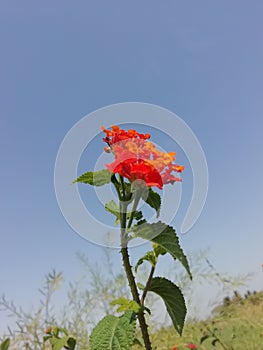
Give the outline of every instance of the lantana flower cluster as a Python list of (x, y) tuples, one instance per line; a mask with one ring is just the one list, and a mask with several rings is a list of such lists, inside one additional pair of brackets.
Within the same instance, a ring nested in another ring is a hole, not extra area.
[(107, 169), (112, 173), (116, 174), (117, 173), (132, 182), (136, 180), (143, 180), (148, 187), (155, 186), (162, 189), (164, 184), (179, 182), (183, 181), (179, 177), (174, 175), (174, 172), (179, 173), (184, 170), (184, 166), (179, 165), (174, 163), (176, 154), (175, 152), (168, 152), (168, 153), (158, 150), (154, 144), (147, 140), (150, 138), (150, 134), (143, 134), (139, 133), (135, 130), (131, 129), (127, 131), (114, 125), (110, 130), (103, 127), (102, 128), (106, 135), (102, 140), (108, 144), (105, 151), (114, 153), (114, 160), (111, 164), (106, 164)]

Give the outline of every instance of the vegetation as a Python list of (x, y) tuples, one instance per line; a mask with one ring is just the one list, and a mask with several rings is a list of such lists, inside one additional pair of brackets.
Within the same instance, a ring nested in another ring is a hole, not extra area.
[[(73, 344), (76, 338), (76, 345), (75, 350), (89, 350), (89, 338), (91, 330), (104, 314), (114, 313), (115, 306), (108, 302), (113, 299), (117, 299), (124, 295), (130, 297), (124, 275), (113, 269), (112, 257), (109, 250), (104, 249), (104, 257), (101, 262), (106, 268), (102, 271), (98, 265), (92, 265), (85, 254), (78, 254), (78, 258), (83, 267), (84, 272), (80, 282), (73, 282), (69, 284), (67, 297), (64, 305), (60, 305), (62, 312), (58, 312), (53, 298), (54, 294), (59, 295), (61, 287), (65, 284), (63, 275), (54, 271), (47, 275), (43, 286), (40, 290), (41, 298), (34, 311), (28, 312), (3, 296), (0, 302), (0, 309), (14, 318), (15, 326), (0, 337), (4, 341), (0, 350), (19, 350), (23, 349), (32, 350), (47, 350), (51, 349), (49, 341), (44, 342), (42, 337), (53, 338), (53, 344)], [(233, 297), (225, 297), (224, 302), (213, 311), (213, 318), (205, 322), (187, 321), (182, 337), (176, 336), (174, 328), (168, 328), (167, 323), (161, 325), (165, 327), (160, 330), (161, 323), (155, 318), (150, 323), (151, 338), (153, 342), (153, 348), (161, 349), (186, 349), (189, 344), (196, 344), (198, 349), (224, 349), (219, 340), (230, 350), (232, 345), (234, 350), (243, 349), (238, 346), (243, 342), (246, 350), (253, 349), (260, 350), (263, 346), (258, 345), (263, 338), (262, 320), (263, 306), (262, 293), (255, 293), (247, 292), (244, 297), (232, 292)], [(206, 257), (207, 252), (200, 252), (196, 254), (190, 254), (190, 262), (194, 261), (193, 277), (196, 282), (214, 283), (221, 296), (230, 294), (232, 289), (246, 280), (247, 276), (242, 276), (235, 278), (218, 273)], [(189, 301), (193, 292), (193, 283), (187, 279), (182, 270), (176, 269), (172, 266), (168, 272), (168, 276), (174, 276), (180, 283), (180, 287), (184, 292)], [(148, 304), (157, 306), (154, 294), (150, 293)], [(149, 274), (145, 265), (145, 271), (141, 270), (141, 281)], [(211, 347), (211, 342), (215, 340), (215, 347)], [(10, 348), (6, 338), (10, 338)], [(134, 341), (140, 343), (140, 337)], [(200, 346), (202, 336), (204, 341)], [(119, 300), (119, 304), (126, 301)], [(133, 346), (134, 350), (140, 347)]]
[(226, 296), (222, 304), (215, 309), (211, 318), (205, 321), (198, 321), (186, 323), (182, 337), (178, 337), (172, 328), (163, 328), (154, 334), (153, 339), (153, 343), (158, 350), (181, 350), (189, 348), (189, 344), (194, 344), (193, 349), (204, 350), (218, 349), (231, 350), (259, 350), (263, 349), (263, 292), (253, 292), (248, 291), (243, 298), (237, 291), (231, 298)]
[[(166, 327), (159, 330), (152, 335), (153, 348), (159, 350), (181, 350), (186, 349), (209, 350), (213, 349), (236, 350), (259, 350), (263, 349), (263, 325), (262, 321), (263, 309), (263, 292), (252, 292), (248, 291), (243, 298), (238, 292), (234, 292), (232, 297), (225, 297), (221, 305), (215, 309), (211, 318), (205, 321), (189, 321), (186, 323), (182, 337), (178, 336), (173, 328)], [(52, 349), (89, 349), (88, 345), (75, 347), (76, 338), (68, 333), (65, 329), (55, 327), (46, 330), (45, 339), (51, 338), (52, 342)], [(16, 347), (13, 339), (11, 349), (51, 349), (47, 343), (37, 344), (36, 338), (34, 343), (20, 343), (20, 347)], [(0, 345), (0, 350), (5, 350), (9, 349), (10, 339), (4, 339)], [(142, 349), (141, 345), (134, 345), (132, 350), (137, 350)], [(140, 343), (138, 338), (135, 343)]]

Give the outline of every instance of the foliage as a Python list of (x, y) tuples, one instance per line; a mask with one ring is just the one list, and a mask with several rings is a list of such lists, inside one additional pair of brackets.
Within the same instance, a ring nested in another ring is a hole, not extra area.
[[(77, 256), (82, 265), (84, 272), (81, 278), (81, 282), (71, 282), (68, 291), (68, 297), (62, 307), (63, 311), (61, 316), (57, 312), (54, 318), (55, 311), (52, 302), (53, 294), (49, 298), (49, 313), (53, 310), (52, 316), (55, 324), (63, 325), (70, 333), (74, 333), (78, 344), (76, 349), (88, 349), (89, 329), (96, 324), (100, 314), (113, 312), (109, 302), (113, 299), (121, 301), (118, 305), (125, 305), (120, 296), (127, 295), (126, 302), (130, 303), (129, 295), (124, 276), (118, 272), (114, 272), (112, 260), (112, 251), (103, 248), (104, 255), (101, 259), (101, 265), (92, 265), (86, 255), (78, 253)], [(5, 303), (1, 300), (1, 307), (8, 306), (9, 313), (19, 325), (17, 330), (10, 330), (11, 348), (19, 350), (23, 348), (38, 350), (48, 349), (48, 343), (44, 349), (42, 339), (45, 329), (45, 312), (27, 312), (5, 299)], [(247, 324), (254, 322), (250, 332), (260, 328), (259, 313), (263, 303), (263, 293), (248, 292), (240, 299), (234, 293), (232, 297), (226, 296), (222, 304), (215, 308), (214, 313), (223, 323), (226, 318), (229, 320), (239, 312), (239, 307), (243, 307), (243, 314), (242, 319), (244, 330)], [(193, 271), (193, 277), (196, 282), (203, 279), (206, 283), (210, 284), (217, 281), (218, 277), (206, 263), (206, 252), (200, 252), (190, 254), (190, 261), (195, 260), (195, 265)], [(198, 336), (192, 337), (197, 332), (190, 327), (197, 329), (201, 327), (200, 323), (187, 322), (185, 327), (182, 339), (185, 343), (190, 340), (201, 339), (203, 333), (198, 330)], [(183, 272), (178, 274), (175, 278), (185, 293), (192, 291), (192, 284)], [(167, 346), (162, 349), (170, 349), (172, 343), (180, 344), (172, 330), (168, 332), (166, 328), (163, 333), (168, 336), (163, 341)], [(148, 295), (148, 304), (152, 309), (158, 305), (153, 293)], [(153, 343), (158, 345), (161, 334), (157, 332), (152, 335)], [(237, 278), (227, 276), (229, 291), (231, 284), (236, 285)], [(151, 318), (151, 330), (156, 329), (158, 325), (158, 318)], [(57, 283), (47, 276), (43, 291), (47, 290), (47, 281), (53, 285)], [(146, 269), (141, 268), (139, 272), (143, 281), (147, 277)], [(173, 266), (167, 261), (170, 276), (175, 274)], [(37, 311), (45, 305), (44, 299), (41, 298)], [(63, 285), (61, 280), (55, 289), (54, 293), (60, 293), (58, 287)], [(52, 272), (49, 276), (59, 275), (62, 280), (63, 275)], [(201, 345), (211, 344), (212, 337)], [(256, 312), (257, 316), (254, 320), (251, 316)], [(252, 305), (259, 309), (252, 311)], [(27, 316), (22, 323), (23, 314)], [(211, 325), (208, 320), (212, 330), (215, 325)], [(236, 338), (240, 337), (238, 331)], [(226, 278), (223, 274), (220, 278)], [(238, 279), (240, 285), (242, 280)], [(31, 324), (35, 324), (34, 329)], [(100, 269), (102, 264), (104, 268)]]
[[(164, 184), (172, 184), (182, 180), (175, 176), (174, 172), (180, 173), (185, 167), (173, 163), (175, 159), (175, 152), (164, 153), (158, 150), (153, 143), (148, 142), (149, 134), (140, 134), (134, 130), (125, 131), (113, 125), (112, 130), (102, 129), (106, 134), (104, 141), (109, 145), (105, 148), (114, 155), (114, 160), (111, 164), (107, 164), (105, 169), (95, 172), (86, 172), (74, 181), (94, 186), (101, 186), (111, 183), (115, 188), (118, 198), (118, 203), (111, 201), (105, 205), (105, 209), (115, 217), (115, 224), (120, 225), (120, 250), (124, 269), (129, 288), (129, 293), (122, 274), (118, 275), (111, 273), (106, 276), (94, 268), (90, 268), (85, 255), (79, 255), (80, 260), (87, 266), (92, 283), (84, 291), (76, 285), (70, 285), (69, 302), (60, 319), (56, 319), (51, 304), (51, 298), (61, 285), (63, 278), (61, 273), (48, 274), (44, 288), (40, 291), (44, 298), (36, 314), (28, 314), (21, 309), (17, 309), (13, 302), (9, 302), (3, 297), (1, 303), (2, 307), (18, 318), (19, 336), (15, 336), (10, 332), (14, 341), (12, 345), (29, 349), (45, 350), (49, 343), (52, 350), (60, 350), (64, 348), (68, 350), (87, 349), (89, 345), (92, 350), (112, 350), (131, 349), (133, 345), (142, 343), (136, 335), (136, 322), (139, 324), (143, 343), (146, 350), (153, 350), (149, 334), (146, 313), (150, 316), (152, 307), (149, 292), (154, 293), (163, 300), (168, 314), (176, 331), (181, 337), (183, 330), (187, 311), (184, 297), (180, 284), (163, 277), (155, 277), (154, 273), (160, 257), (166, 255), (170, 256), (174, 261), (180, 263), (189, 279), (193, 279), (188, 260), (181, 247), (178, 237), (174, 228), (160, 221), (153, 223), (148, 223), (144, 218), (142, 212), (137, 210), (139, 202), (143, 201), (153, 209), (158, 217), (161, 209), (161, 196), (151, 188), (155, 186), (162, 190)], [(136, 238), (142, 238), (152, 243), (152, 249), (142, 256), (138, 261), (134, 270), (131, 264), (129, 252), (129, 243)], [(201, 345), (211, 336), (213, 347), (217, 344), (224, 345), (217, 333), (217, 328), (206, 327), (206, 333), (201, 336)], [(145, 261), (150, 263), (150, 270), (143, 282), (139, 283), (138, 272)], [(102, 316), (101, 311), (106, 312), (106, 316), (102, 318), (89, 335), (90, 327)], [(124, 313), (119, 316), (112, 314), (112, 306), (117, 306), (117, 312)], [(186, 346), (190, 349), (196, 349), (196, 344), (189, 341)], [(235, 298), (240, 301), (240, 296), (236, 293)], [(46, 327), (46, 334), (42, 339), (43, 331)], [(92, 314), (98, 313), (93, 321)], [(9, 346), (8, 341), (2, 346)], [(212, 266), (207, 259), (208, 266)]]
[[(191, 343), (196, 344), (198, 350), (220, 350), (224, 349), (231, 350), (247, 349), (246, 350), (262, 349), (263, 337), (263, 327), (262, 323), (263, 305), (263, 292), (249, 292), (243, 297), (238, 293), (241, 299), (237, 300), (236, 296), (228, 297), (229, 302), (226, 305), (224, 300), (214, 312), (214, 316), (204, 321), (188, 321), (185, 325), (182, 337), (177, 337), (172, 328), (162, 328), (152, 336), (154, 346), (159, 350), (173, 349), (180, 350), (187, 349), (187, 345)], [(134, 350), (141, 349), (138, 347), (134, 347)]]
[(128, 349), (132, 346), (135, 335), (136, 320), (135, 315), (133, 311), (126, 311), (122, 316), (118, 317), (112, 315), (108, 315), (103, 318), (97, 325), (93, 330), (90, 337), (90, 344), (91, 350), (99, 350), (103, 349), (116, 350)]
[(0, 350), (8, 350), (10, 343), (10, 339), (8, 338), (4, 340), (0, 343)]
[(15, 350), (25, 348), (29, 350), (40, 350), (49, 349), (48, 342), (44, 343), (43, 336), (46, 329), (53, 328), (58, 325), (78, 340), (77, 349), (87, 349), (89, 340), (89, 331), (98, 321), (103, 313), (109, 313), (112, 309), (108, 303), (113, 298), (117, 298), (121, 295), (129, 295), (124, 276), (118, 272), (113, 272), (111, 257), (108, 250), (103, 250), (105, 257), (102, 256), (102, 263), (105, 258), (103, 273), (99, 267), (90, 263), (86, 255), (78, 253), (77, 256), (84, 269), (84, 273), (80, 280), (69, 284), (67, 296), (64, 303), (61, 307), (63, 312), (59, 313), (56, 309), (53, 300), (56, 292), (59, 295), (64, 279), (62, 273), (58, 273), (53, 271), (46, 276), (43, 288), (39, 289), (41, 298), (35, 310), (30, 312), (25, 310), (21, 307), (16, 306), (14, 302), (8, 300), (4, 295), (0, 301), (1, 312), (5, 312), (15, 320), (16, 327), (9, 328), (8, 335), (11, 341), (11, 349)]
[(64, 328), (56, 327), (52, 327), (54, 328), (49, 328), (45, 331), (47, 335), (43, 337), (43, 339), (44, 343), (48, 341), (51, 344), (52, 350), (60, 350), (64, 348), (68, 350), (74, 350), (76, 345), (76, 340), (74, 336), (68, 334), (68, 331)]
[[(118, 318), (108, 315), (95, 327), (91, 334), (91, 346), (94, 350), (102, 347), (106, 350), (119, 349), (130, 349), (136, 334), (131, 338), (123, 337), (130, 342), (119, 344), (120, 339), (115, 340), (115, 331), (126, 334), (127, 329), (121, 321), (129, 312), (133, 312), (138, 321), (146, 350), (152, 350), (148, 329), (144, 312), (150, 309), (144, 305), (148, 292), (154, 292), (162, 298), (176, 330), (181, 336), (186, 315), (186, 308), (183, 295), (178, 286), (165, 278), (153, 277), (159, 256), (168, 253), (176, 260), (180, 261), (182, 265), (186, 270), (190, 278), (192, 278), (187, 258), (184, 254), (174, 229), (162, 222), (148, 223), (143, 217), (143, 213), (136, 210), (141, 199), (157, 212), (155, 216), (159, 216), (161, 205), (161, 196), (152, 190), (154, 186), (162, 189), (164, 184), (171, 184), (182, 180), (175, 176), (173, 172), (181, 172), (185, 167), (173, 163), (175, 159), (175, 152), (160, 152), (153, 143), (148, 141), (150, 134), (141, 134), (134, 130), (124, 130), (114, 125), (110, 130), (102, 128), (106, 135), (103, 140), (107, 143), (106, 151), (114, 153), (114, 161), (110, 164), (106, 164), (107, 169), (95, 172), (87, 172), (76, 179), (74, 183), (78, 182), (95, 186), (100, 186), (112, 182), (118, 196), (119, 204), (111, 201), (106, 204), (105, 209), (116, 217), (115, 223), (120, 225), (121, 252), (124, 269), (130, 289), (132, 300), (119, 299), (113, 303), (119, 303), (118, 311), (125, 311), (124, 315)], [(128, 249), (129, 242), (138, 237), (150, 241), (153, 245), (153, 250), (142, 257), (136, 265), (136, 270), (147, 259), (152, 265), (150, 273), (141, 293), (137, 285), (137, 280), (131, 265)]]

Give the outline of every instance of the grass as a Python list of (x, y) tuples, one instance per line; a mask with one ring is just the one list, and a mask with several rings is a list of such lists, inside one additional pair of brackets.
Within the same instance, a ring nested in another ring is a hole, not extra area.
[[(187, 345), (190, 343), (196, 344), (198, 350), (215, 350), (219, 349), (236, 350), (263, 350), (263, 292), (253, 293), (248, 292), (243, 298), (236, 291), (232, 298), (225, 298), (221, 306), (215, 309), (211, 318), (205, 321), (189, 322), (185, 325), (184, 331), (182, 337), (178, 336), (173, 328), (164, 328), (155, 333), (152, 337), (153, 348), (160, 350), (171, 350), (176, 347), (179, 350), (188, 349)], [(140, 349), (135, 347), (133, 349)]]

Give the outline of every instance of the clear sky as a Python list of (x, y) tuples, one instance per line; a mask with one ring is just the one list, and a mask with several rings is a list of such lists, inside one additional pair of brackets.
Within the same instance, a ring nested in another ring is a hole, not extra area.
[(1, 216), (0, 293), (24, 305), (38, 301), (37, 289), (42, 285), (44, 275), (53, 268), (64, 271), (68, 281), (78, 275), (79, 265), (74, 254), (79, 251), (88, 252), (92, 260), (99, 262), (101, 249), (85, 241), (68, 226), (57, 205), (53, 182), (55, 160), (59, 146), (68, 130), (85, 115), (99, 108), (119, 102), (134, 101), (152, 103), (168, 109), (180, 116), (193, 130), (202, 146), (207, 159), (209, 174), (209, 189), (207, 201), (202, 215), (189, 233), (181, 238), (181, 243), (187, 252), (210, 247), (209, 258), (218, 271), (234, 274), (251, 272), (255, 274), (248, 287), (252, 289), (263, 289), (262, 253), (263, 201), (262, 180), (263, 118), (263, 30), (262, 19), (263, 3), (259, 0), (250, 2), (241, 0), (213, 2), (201, 0), (197, 2), (183, 1), (78, 1), (60, 0), (56, 1), (2, 0), (0, 4), (0, 54), (1, 166)]

